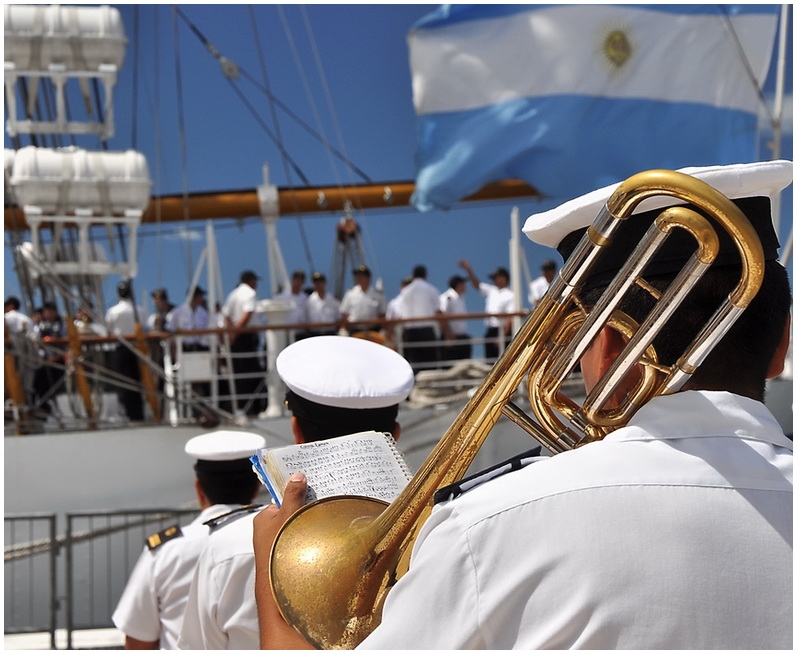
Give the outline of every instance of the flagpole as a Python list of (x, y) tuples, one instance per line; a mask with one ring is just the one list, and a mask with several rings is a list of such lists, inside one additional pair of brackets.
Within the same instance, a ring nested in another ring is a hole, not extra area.
[[(773, 159), (780, 159), (781, 153), (782, 119), (785, 76), (788, 21), (789, 5), (785, 4), (781, 6), (779, 41), (775, 93), (773, 112), (773, 140), (772, 149)], [(776, 234), (780, 232), (780, 210), (781, 204), (780, 193), (773, 198), (772, 215)]]
[[(516, 206), (512, 208), (510, 219), (511, 223), (510, 254), (510, 273), (512, 284), (514, 312), (519, 312), (522, 308), (522, 299), (521, 295), (523, 286), (521, 282), (520, 265), (520, 258), (522, 250), (520, 242), (519, 208)], [(520, 328), (521, 320), (519, 316), (513, 317), (513, 334), (517, 332)]]

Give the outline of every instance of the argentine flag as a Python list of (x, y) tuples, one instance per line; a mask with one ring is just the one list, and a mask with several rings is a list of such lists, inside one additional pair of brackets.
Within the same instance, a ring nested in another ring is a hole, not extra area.
[(417, 116), (416, 190), (412, 202), (418, 210), (448, 207), (492, 181), (513, 178), (523, 179), (548, 198), (564, 201), (620, 180), (642, 170), (758, 161), (757, 115), (762, 105), (761, 93), (774, 47), (779, 7), (774, 5), (673, 5), (444, 5), (415, 25), (408, 36), (414, 103)]

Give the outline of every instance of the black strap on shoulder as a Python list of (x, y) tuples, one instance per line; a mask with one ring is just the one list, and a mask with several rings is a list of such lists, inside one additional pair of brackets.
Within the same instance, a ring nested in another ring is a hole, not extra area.
[(211, 519), (203, 523), (212, 530), (225, 524), (228, 524), (245, 515), (259, 510), (264, 505), (258, 504), (250, 504), (242, 506), (231, 511)]
[(539, 457), (542, 448), (538, 446), (479, 472), (464, 478), (459, 481), (439, 489), (434, 493), (434, 505), (452, 500), (475, 487), (497, 477), (522, 468), (531, 463)]

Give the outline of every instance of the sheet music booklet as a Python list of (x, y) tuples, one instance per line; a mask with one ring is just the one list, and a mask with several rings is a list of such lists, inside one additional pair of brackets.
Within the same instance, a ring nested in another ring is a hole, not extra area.
[(367, 431), (315, 442), (260, 449), (251, 459), (255, 473), (268, 490), (277, 505), (281, 506), (284, 489), (291, 474), (302, 471), (306, 476), (308, 483), (307, 502), (335, 495), (360, 495), (391, 502), (403, 489), (412, 477), (411, 473), (391, 434), (385, 432)]

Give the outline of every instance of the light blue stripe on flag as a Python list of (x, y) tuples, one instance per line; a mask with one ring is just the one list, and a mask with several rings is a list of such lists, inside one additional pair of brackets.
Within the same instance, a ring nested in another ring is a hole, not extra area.
[(536, 187), (543, 195), (563, 201), (649, 168), (675, 168), (756, 160), (759, 90), (769, 66), (777, 23), (778, 6), (671, 5), (663, 8), (626, 6), (457, 6), (441, 9), (420, 22), (409, 35), (414, 97), (418, 119), (417, 177), (413, 205), (422, 210), (449, 206), (492, 180), (517, 177)]

